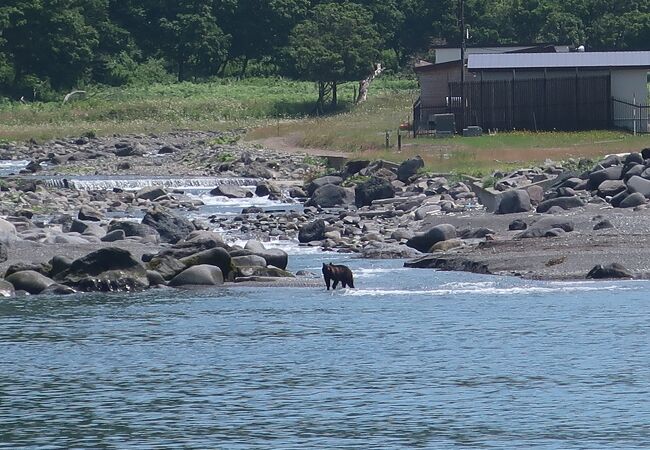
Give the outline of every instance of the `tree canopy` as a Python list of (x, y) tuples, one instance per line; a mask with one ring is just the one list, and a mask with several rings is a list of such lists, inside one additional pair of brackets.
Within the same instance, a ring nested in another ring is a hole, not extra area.
[[(44, 99), (50, 93), (94, 83), (115, 85), (175, 78), (179, 80), (199, 80), (216, 76), (287, 75), (328, 84), (330, 90), (340, 81), (363, 78), (371, 72), (373, 63), (379, 63), (393, 71), (405, 70), (415, 57), (427, 57), (432, 43), (459, 44), (458, 0), (4, 0), (0, 4), (0, 96), (30, 101)], [(650, 50), (650, 0), (465, 0), (466, 23), (471, 28), (469, 45), (504, 44), (544, 42), (585, 46), (588, 50)]]

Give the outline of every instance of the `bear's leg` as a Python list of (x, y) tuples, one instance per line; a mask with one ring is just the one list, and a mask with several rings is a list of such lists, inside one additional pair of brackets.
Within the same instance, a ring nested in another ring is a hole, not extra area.
[(324, 279), (326, 284), (327, 290), (330, 290), (330, 277), (326, 275), (324, 275)]
[(334, 282), (332, 288), (332, 289), (336, 289), (337, 285), (339, 281), (337, 278), (334, 278)]

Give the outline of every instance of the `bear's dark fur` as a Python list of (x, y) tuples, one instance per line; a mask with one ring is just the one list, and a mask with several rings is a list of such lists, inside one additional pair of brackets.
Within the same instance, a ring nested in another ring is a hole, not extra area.
[(322, 271), (328, 291), (330, 288), (330, 281), (333, 281), (332, 289), (335, 289), (340, 281), (343, 288), (347, 286), (354, 288), (352, 271), (346, 265), (335, 265), (331, 263), (327, 264), (323, 263)]

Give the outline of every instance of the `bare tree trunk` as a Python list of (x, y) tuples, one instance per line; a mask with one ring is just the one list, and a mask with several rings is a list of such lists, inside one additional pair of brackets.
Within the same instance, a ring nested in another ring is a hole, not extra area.
[(331, 89), (332, 95), (331, 104), (332, 108), (336, 108), (337, 106), (337, 82), (333, 80)]
[(239, 78), (242, 79), (244, 78), (246, 73), (248, 62), (249, 61), (248, 57), (244, 57), (244, 59), (241, 72)]
[(367, 95), (369, 87), (372, 81), (383, 71), (383, 67), (379, 63), (375, 65), (375, 70), (370, 76), (363, 80), (359, 81), (359, 92), (355, 103), (360, 103), (367, 100)]

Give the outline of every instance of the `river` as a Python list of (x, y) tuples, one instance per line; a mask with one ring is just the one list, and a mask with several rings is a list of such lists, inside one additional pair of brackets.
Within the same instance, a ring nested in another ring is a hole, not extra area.
[(647, 281), (539, 282), (514, 278), (402, 268), (403, 261), (371, 261), (291, 246), (290, 270), (308, 270), (318, 276), (322, 262), (345, 263), (354, 270), (357, 289), (327, 291), (323, 288), (218, 288), (195, 290), (158, 289), (136, 294), (82, 294), (73, 296), (3, 299), (0, 306), (0, 449), (140, 448), (145, 449), (454, 449), (621, 449), (650, 447), (650, 304), (647, 300)]

